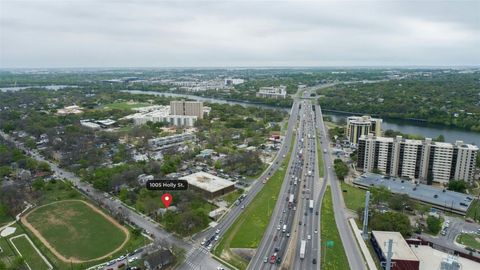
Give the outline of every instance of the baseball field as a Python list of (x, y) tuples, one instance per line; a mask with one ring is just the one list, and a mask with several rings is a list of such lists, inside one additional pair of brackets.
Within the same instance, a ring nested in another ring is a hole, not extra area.
[(36, 208), (22, 217), (22, 222), (60, 261), (71, 263), (83, 263), (107, 258), (114, 253), (120, 250), (127, 242), (130, 236), (129, 231), (118, 223), (112, 218), (94, 206), (82, 200), (65, 200), (44, 205)]

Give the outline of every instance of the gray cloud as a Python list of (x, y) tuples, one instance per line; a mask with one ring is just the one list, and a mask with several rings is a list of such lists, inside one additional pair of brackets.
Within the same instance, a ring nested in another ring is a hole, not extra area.
[(207, 1), (80, 1), (38, 0), (24, 1), (0, 0), (0, 67), (79, 67), (122, 66), (127, 67), (144, 66), (273, 66), (277, 65), (296, 66), (311, 65), (315, 66), (338, 65), (478, 65), (480, 61), (480, 1), (311, 1), (307, 2), (291, 1)]

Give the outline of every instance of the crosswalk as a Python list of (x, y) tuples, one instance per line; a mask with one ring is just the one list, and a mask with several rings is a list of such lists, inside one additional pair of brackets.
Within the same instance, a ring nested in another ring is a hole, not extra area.
[(198, 264), (194, 263), (195, 259), (197, 256), (202, 254), (209, 255), (210, 252), (204, 247), (202, 246), (194, 246), (194, 248), (190, 249), (186, 254), (185, 265), (189, 266), (188, 267), (187, 269), (201, 269), (201, 264)]

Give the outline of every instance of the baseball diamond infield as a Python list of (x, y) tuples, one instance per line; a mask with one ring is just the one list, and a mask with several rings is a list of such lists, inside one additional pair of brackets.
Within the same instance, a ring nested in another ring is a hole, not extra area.
[(43, 205), (34, 209), (21, 218), (23, 224), (60, 260), (69, 263), (84, 263), (104, 259), (119, 251), (129, 241), (130, 234), (128, 230), (102, 211), (86, 201), (80, 200), (65, 200)]

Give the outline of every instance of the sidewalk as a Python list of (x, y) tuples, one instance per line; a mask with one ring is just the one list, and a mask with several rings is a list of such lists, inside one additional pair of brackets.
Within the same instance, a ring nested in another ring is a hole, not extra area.
[(354, 236), (355, 236), (358, 243), (362, 252), (368, 267), (371, 270), (377, 270), (376, 264), (375, 263), (366, 244), (363, 239), (361, 233), (361, 231), (357, 226), (354, 219), (349, 217), (349, 221), (351, 226), (353, 230)]

